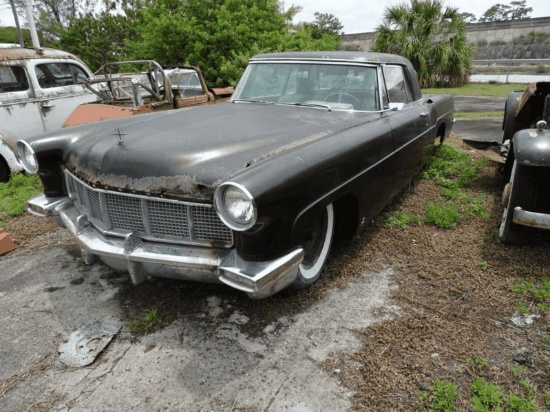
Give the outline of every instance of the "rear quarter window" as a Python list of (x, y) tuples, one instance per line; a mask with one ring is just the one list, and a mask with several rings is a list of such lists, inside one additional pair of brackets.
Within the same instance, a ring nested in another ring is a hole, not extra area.
[(0, 66), (0, 93), (6, 93), (20, 91), (25, 91), (29, 89), (29, 83), (27, 75), (25, 70), (23, 67), (14, 65), (15, 66)]

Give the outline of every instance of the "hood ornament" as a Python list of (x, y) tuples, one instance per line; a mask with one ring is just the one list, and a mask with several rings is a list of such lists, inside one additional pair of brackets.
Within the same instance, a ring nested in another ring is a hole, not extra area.
[(122, 132), (122, 131), (118, 126), (115, 131), (112, 135), (117, 137), (118, 139), (118, 144), (121, 145), (125, 142), (124, 141), (126, 134)]

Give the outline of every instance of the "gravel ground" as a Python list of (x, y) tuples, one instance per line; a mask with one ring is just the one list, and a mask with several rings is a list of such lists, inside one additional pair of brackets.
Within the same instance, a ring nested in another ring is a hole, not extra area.
[[(337, 290), (360, 278), (366, 272), (382, 272), (392, 267), (392, 304), (400, 308), (400, 316), (353, 332), (362, 337), (365, 344), (361, 351), (330, 358), (324, 363), (327, 371), (338, 370), (342, 383), (355, 392), (354, 402), (356, 410), (419, 410), (418, 392), (428, 390), (437, 379), (455, 382), (462, 399), (456, 405), (462, 410), (469, 410), (470, 385), (476, 375), (501, 386), (507, 391), (522, 392), (518, 381), (527, 378), (535, 385), (539, 405), (544, 405), (542, 395), (550, 390), (549, 346), (547, 337), (550, 333), (550, 311), (531, 306), (529, 312), (540, 315), (529, 329), (517, 327), (510, 321), (521, 297), (510, 288), (512, 277), (537, 282), (550, 278), (550, 236), (546, 233), (533, 233), (524, 246), (506, 247), (498, 241), (498, 226), (501, 218), (500, 193), (504, 183), (494, 163), (488, 162), (478, 177), (467, 190), (472, 196), (483, 195), (489, 218), (465, 216), (456, 228), (444, 230), (421, 223), (410, 225), (403, 229), (391, 229), (385, 224), (382, 216), (359, 238), (333, 252), (322, 280), (313, 288), (296, 296), (276, 297), (261, 306), (267, 321), (249, 325), (249, 335), (263, 329), (277, 314), (297, 312), (316, 301), (324, 299), (328, 290)], [(28, 214), (8, 221), (6, 227), (18, 247), (6, 257), (28, 253), (60, 242), (76, 250), (66, 232), (46, 220)], [(192, 311), (174, 292), (173, 299), (155, 295), (155, 287), (121, 287), (121, 300), (132, 302), (125, 316), (130, 318), (157, 302), (159, 313), (168, 313), (160, 327), (168, 326), (182, 314)], [(409, 190), (387, 210), (423, 215), (427, 203), (437, 198), (439, 190), (431, 181), (417, 180)], [(241, 312), (257, 311), (259, 307), (250, 301), (250, 308), (240, 307)], [(477, 156), (455, 138), (454, 143), (459, 145), (472, 156)], [(203, 293), (220, 286), (211, 285), (204, 288)], [(181, 288), (192, 290), (182, 283)]]

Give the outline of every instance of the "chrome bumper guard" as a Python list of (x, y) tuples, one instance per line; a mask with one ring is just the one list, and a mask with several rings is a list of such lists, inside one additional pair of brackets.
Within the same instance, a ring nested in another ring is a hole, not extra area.
[(87, 218), (76, 209), (69, 197), (48, 198), (42, 194), (27, 201), (27, 210), (34, 215), (54, 218), (60, 226), (67, 228), (76, 238), (80, 245), (85, 263), (91, 263), (96, 255), (109, 266), (119, 270), (129, 271), (133, 284), (139, 284), (149, 276), (153, 276), (209, 282), (221, 282), (246, 293), (253, 298), (264, 298), (272, 295), (288, 286), (296, 279), (298, 267), (303, 259), (303, 249), (299, 248), (275, 260), (256, 262), (242, 259), (234, 249), (221, 249), (153, 242), (143, 242), (137, 234), (129, 233), (124, 238), (104, 235), (90, 224)]
[(535, 228), (546, 229), (550, 230), (550, 214), (546, 214), (526, 211), (519, 207), (515, 207), (513, 214), (513, 221), (515, 224), (533, 227)]

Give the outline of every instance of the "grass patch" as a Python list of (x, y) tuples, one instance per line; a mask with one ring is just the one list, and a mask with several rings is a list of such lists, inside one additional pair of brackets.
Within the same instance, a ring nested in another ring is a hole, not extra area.
[(7, 183), (0, 183), (0, 226), (3, 225), (2, 217), (9, 216), (13, 217), (18, 216), (24, 213), (26, 209), (26, 201), (43, 191), (39, 176), (34, 174), (30, 175), (18, 173), (14, 173), (11, 178)]
[(500, 97), (507, 97), (512, 91), (525, 89), (526, 85), (520, 84), (484, 84), (468, 84), (460, 87), (452, 88), (431, 88), (423, 89), (423, 93), (427, 95), (430, 94), (451, 94), (457, 96), (477, 96)]
[(390, 228), (395, 229), (401, 229), (405, 228), (408, 224), (416, 224), (422, 221), (422, 217), (418, 215), (409, 214), (398, 211), (391, 214), (386, 214), (386, 223)]
[(454, 115), (455, 118), (471, 119), (488, 118), (502, 118), (504, 114), (504, 109), (503, 111), (487, 112), (455, 112)]
[[(482, 377), (475, 377), (471, 383), (470, 410), (477, 412), (502, 411), (516, 412), (530, 412), (549, 411), (550, 401), (550, 393), (544, 393), (544, 408), (539, 408), (535, 399), (536, 391), (536, 387), (527, 378), (518, 380), (518, 393), (508, 392), (507, 394), (502, 387), (490, 382), (486, 382)], [(423, 391), (419, 393), (419, 402), (421, 409), (433, 412), (449, 412), (456, 411), (455, 402), (460, 399), (457, 390), (457, 385), (448, 381), (436, 380), (429, 391)]]
[(452, 228), (456, 226), (463, 215), (474, 216), (480, 216), (488, 219), (489, 214), (485, 206), (486, 198), (482, 195), (473, 197), (462, 189), (476, 179), (479, 174), (480, 169), (485, 163), (485, 159), (473, 160), (465, 153), (450, 145), (444, 145), (439, 148), (434, 156), (428, 159), (427, 166), (422, 174), (424, 179), (433, 179), (437, 185), (441, 187), (440, 199), (427, 205), (426, 209), (425, 222), (443, 228)]
[(517, 309), (522, 314), (526, 314), (536, 308), (541, 312), (547, 312), (550, 306), (550, 278), (547, 278), (539, 282), (534, 282), (523, 279), (513, 279), (509, 280), (509, 286), (512, 291), (521, 296)]

